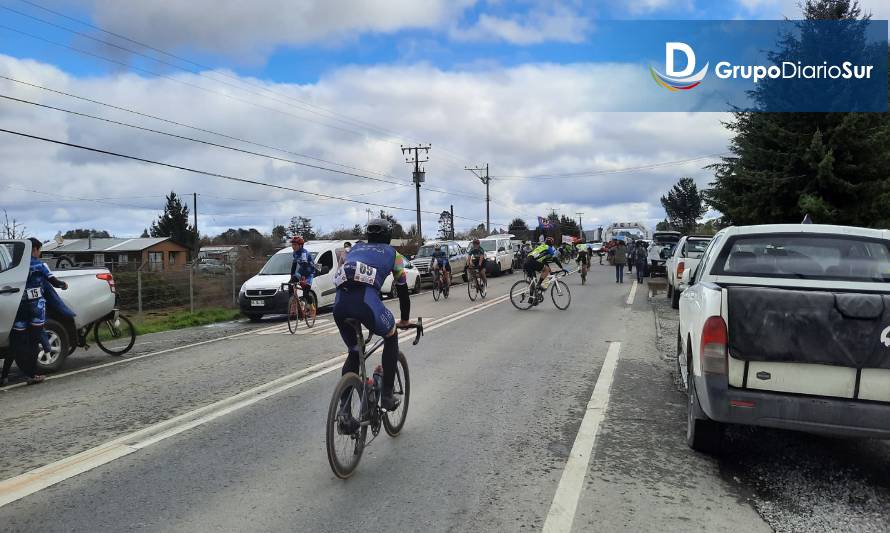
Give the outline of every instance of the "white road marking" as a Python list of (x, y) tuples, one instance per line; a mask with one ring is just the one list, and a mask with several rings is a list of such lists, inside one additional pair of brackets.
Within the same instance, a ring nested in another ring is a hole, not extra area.
[(621, 342), (612, 342), (609, 348), (582, 421), (543, 527), (543, 533), (566, 533), (570, 532), (594, 447), (600, 424), (604, 418), (610, 396), (610, 390), (620, 351)]
[(632, 305), (634, 301), (638, 286), (638, 282), (634, 281), (632, 284), (629, 294), (627, 298), (626, 303), (628, 305)]
[[(346, 355), (345, 353), (304, 369), (162, 422), (157, 423), (66, 458), (0, 482), (0, 503), (1, 507), (80, 474), (94, 469), (188, 430), (205, 424), (341, 368)], [(460, 319), (506, 301), (509, 294), (441, 318), (433, 325), (424, 327), (424, 331), (432, 331)], [(400, 344), (413, 341), (415, 335), (405, 335), (398, 340)]]

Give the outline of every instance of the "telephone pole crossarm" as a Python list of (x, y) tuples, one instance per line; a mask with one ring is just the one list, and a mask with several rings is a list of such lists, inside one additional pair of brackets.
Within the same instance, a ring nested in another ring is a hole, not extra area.
[[(473, 168), (465, 167), (465, 170), (472, 172), (477, 178), (479, 178), (486, 187), (486, 194), (485, 198), (486, 204), (486, 232), (491, 235), (490, 224), (490, 182), (489, 165), (486, 163), (484, 167), (477, 167)], [(479, 174), (484, 170), (484, 175)]]

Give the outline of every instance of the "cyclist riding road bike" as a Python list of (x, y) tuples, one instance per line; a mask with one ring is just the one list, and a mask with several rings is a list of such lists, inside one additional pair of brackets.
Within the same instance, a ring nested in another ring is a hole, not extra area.
[(304, 247), (305, 241), (301, 236), (296, 236), (291, 239), (291, 243), (293, 252), (292, 256), (291, 277), (291, 282), (298, 282), (304, 291), (310, 289), (316, 270), (316, 266), (310, 253)]
[(589, 268), (593, 250), (592, 246), (588, 243), (582, 243), (577, 245), (577, 261), (585, 271)]
[(476, 268), (479, 276), (482, 282), (483, 286), (487, 285), (486, 272), (486, 253), (480, 243), (479, 239), (474, 239), (468, 253), (467, 268)]
[(555, 263), (564, 272), (568, 272), (563, 266), (559, 258), (559, 254), (557, 250), (553, 245), (553, 237), (547, 237), (544, 243), (532, 250), (528, 257), (524, 266), (524, 270), (529, 278), (533, 278), (538, 273), (540, 273), (537, 283), (539, 289), (543, 281), (551, 272), (550, 264)]
[[(397, 328), (410, 326), (410, 301), (404, 257), (391, 246), (392, 224), (384, 219), (373, 219), (367, 225), (367, 242), (354, 245), (346, 257), (343, 266), (338, 269), (334, 281), (337, 288), (333, 316), (342, 338), (348, 349), (348, 355), (341, 374), (359, 371), (359, 346), (355, 329), (347, 323), (347, 319), (356, 319), (372, 333), (384, 338), (382, 358), (383, 374), (383, 388), (380, 405), (387, 411), (394, 411), (400, 404), (393, 391), (399, 349)], [(385, 307), (381, 299), (380, 290), (384, 281), (391, 272), (399, 299), (401, 320), (397, 323), (391, 311)], [(340, 408), (351, 428), (346, 428), (347, 432), (353, 431), (358, 423), (348, 410), (349, 397), (343, 397)]]
[(448, 257), (445, 251), (442, 250), (440, 244), (435, 244), (433, 254), (432, 252), (431, 267), (433, 270), (437, 270), (441, 268), (444, 283), (446, 287), (450, 286), (451, 271), (452, 271)]

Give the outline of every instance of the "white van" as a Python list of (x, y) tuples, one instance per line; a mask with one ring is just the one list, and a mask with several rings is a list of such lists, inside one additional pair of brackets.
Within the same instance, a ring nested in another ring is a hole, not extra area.
[[(282, 291), (280, 286), (289, 282), (292, 262), (292, 248), (288, 246), (270, 257), (259, 273), (246, 281), (239, 290), (239, 306), (242, 313), (253, 321), (257, 321), (267, 314), (286, 314), (289, 295), (287, 291)], [(342, 247), (346, 241), (307, 241), (305, 245), (320, 271), (313, 280), (311, 289), (317, 300), (319, 308), (333, 305), (336, 291), (333, 281), (335, 271), (336, 257), (335, 252)]]
[(500, 274), (505, 272), (511, 274), (513, 271), (513, 249), (511, 241), (512, 235), (505, 235), (503, 236), (493, 236), (480, 239), (480, 244), (486, 253), (487, 264), (486, 269), (488, 274)]

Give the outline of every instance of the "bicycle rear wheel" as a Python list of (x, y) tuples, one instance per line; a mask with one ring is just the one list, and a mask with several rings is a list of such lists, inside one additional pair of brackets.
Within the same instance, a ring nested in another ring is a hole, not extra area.
[(313, 295), (310, 293), (308, 297), (305, 298), (305, 303), (304, 310), (303, 314), (304, 320), (308, 328), (312, 328), (315, 324), (317, 312), (317, 304)]
[(519, 310), (526, 310), (533, 306), (530, 292), (529, 290), (530, 284), (527, 280), (519, 280), (512, 285), (509, 295), (511, 303)]
[(110, 355), (117, 356), (121, 356), (128, 352), (134, 345), (136, 338), (136, 334), (135, 329), (131, 321), (123, 315), (118, 315), (117, 320), (107, 319), (96, 323), (94, 327), (94, 338), (96, 343), (102, 351)]
[[(351, 476), (359, 464), (364, 448), (368, 426), (361, 426), (357, 424), (361, 419), (361, 402), (363, 387), (361, 380), (357, 374), (349, 373), (342, 376), (332, 396), (327, 417), (326, 440), (326, 446), (329, 463), (333, 472), (338, 478), (345, 479)], [(356, 421), (355, 428), (351, 431), (347, 431), (342, 422), (349, 417)], [(340, 404), (343, 397), (347, 398), (342, 410)]]
[(551, 297), (554, 304), (559, 310), (566, 310), (569, 306), (571, 302), (571, 294), (567, 285), (560, 280), (554, 280), (551, 290)]
[(289, 297), (287, 320), (288, 329), (291, 334), (295, 334), (299, 320), (300, 301), (295, 293)]
[(386, 432), (389, 436), (394, 437), (398, 435), (404, 426), (406, 420), (410, 397), (410, 377), (406, 357), (400, 350), (397, 362), (393, 393), (400, 402), (399, 408), (392, 412), (387, 412), (383, 418), (383, 425)]

